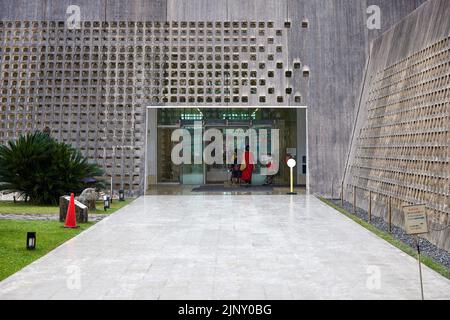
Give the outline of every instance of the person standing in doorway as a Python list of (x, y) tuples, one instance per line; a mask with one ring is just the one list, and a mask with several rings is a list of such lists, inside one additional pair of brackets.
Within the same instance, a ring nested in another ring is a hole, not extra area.
[(230, 167), (230, 170), (232, 174), (231, 179), (231, 183), (234, 184), (240, 184), (240, 181), (242, 173), (240, 169), (240, 165), (238, 163), (238, 152), (237, 147), (234, 151), (233, 156), (233, 163)]
[(269, 171), (267, 176), (266, 177), (265, 185), (271, 185), (273, 184), (274, 174), (271, 174), (270, 170), (271, 171), (273, 167), (273, 158), (271, 154), (272, 153), (268, 153), (267, 158), (267, 162), (266, 167), (268, 170)]
[(254, 168), (254, 160), (253, 155), (250, 151), (250, 148), (248, 144), (245, 149), (243, 160), (244, 161), (241, 165), (241, 169), (242, 173), (241, 179), (244, 183), (249, 184), (251, 184), (253, 170)]

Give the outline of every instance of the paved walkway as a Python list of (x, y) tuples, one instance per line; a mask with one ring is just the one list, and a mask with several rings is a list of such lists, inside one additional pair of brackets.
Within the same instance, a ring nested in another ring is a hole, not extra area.
[[(144, 196), (105, 219), (37, 261), (0, 283), (0, 299), (126, 299), (130, 298), (149, 299), (415, 299), (419, 299), (418, 266), (415, 260), (311, 196), (259, 195), (211, 195), (163, 196)], [(425, 298), (450, 299), (450, 282), (425, 266), (423, 271)]]

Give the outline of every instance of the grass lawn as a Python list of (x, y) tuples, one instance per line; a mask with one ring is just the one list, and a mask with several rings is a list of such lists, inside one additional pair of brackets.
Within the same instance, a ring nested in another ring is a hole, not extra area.
[[(59, 212), (59, 206), (35, 205), (28, 203), (22, 201), (14, 203), (13, 201), (0, 201), (0, 214), (58, 214)], [(103, 201), (97, 201), (97, 211), (92, 211), (89, 213), (97, 213), (101, 214), (104, 213), (109, 214), (114, 212), (126, 205), (132, 202), (134, 199), (133, 197), (121, 202), (115, 199), (111, 204), (110, 208), (105, 212), (103, 209)]]
[[(390, 234), (380, 230), (366, 221), (348, 212), (344, 209), (335, 205), (335, 204), (325, 198), (319, 197), (320, 200), (343, 214), (378, 236), (396, 247), (404, 252), (417, 259), (417, 251), (406, 244), (395, 238)], [(444, 266), (436, 262), (430, 257), (421, 254), (421, 262), (432, 269), (449, 279), (450, 279), (450, 270)]]
[[(47, 253), (94, 224), (93, 222), (79, 224), (80, 228), (74, 229), (67, 229), (62, 227), (64, 224), (56, 221), (36, 221), (14, 220), (0, 220), (0, 281), (24, 267)], [(26, 233), (29, 231), (36, 232), (36, 250), (26, 250)]]
[[(0, 281), (12, 274), (18, 271), (35, 260), (41, 257), (94, 224), (94, 222), (84, 223), (78, 224), (81, 228), (73, 229), (67, 229), (62, 227), (63, 223), (56, 221), (44, 221), (14, 220), (0, 219)], [(41, 214), (57, 214), (60, 209), (56, 206), (37, 206), (29, 203), (8, 201), (0, 201), (0, 213), (11, 214), (22, 214), (26, 213)], [(131, 198), (121, 202), (115, 199), (106, 213), (103, 209), (103, 201), (98, 201), (97, 206), (97, 211), (92, 213), (104, 213), (109, 214), (114, 212), (135, 200)], [(26, 235), (27, 231), (36, 232), (36, 250), (26, 250)]]
[(125, 199), (125, 201), (119, 201), (115, 199), (110, 205), (110, 209), (109, 209), (105, 212), (103, 208), (103, 201), (97, 201), (96, 207), (97, 209), (97, 211), (93, 211), (89, 213), (95, 213), (99, 214), (104, 213), (108, 214), (113, 213), (123, 207), (129, 204), (136, 199), (134, 198), (127, 198), (129, 199)]

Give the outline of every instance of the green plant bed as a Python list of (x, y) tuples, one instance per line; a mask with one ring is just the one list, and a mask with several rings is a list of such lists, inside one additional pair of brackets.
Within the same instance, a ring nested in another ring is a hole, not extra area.
[[(62, 227), (62, 223), (54, 221), (41, 221), (7, 220), (0, 220), (0, 281), (21, 269), (35, 260), (41, 257), (65, 242), (88, 228), (94, 224), (91, 222), (83, 224), (79, 224), (80, 227), (76, 229), (67, 229)], [(28, 231), (36, 232), (36, 250), (26, 250), (26, 235)]]
[[(366, 221), (350, 213), (344, 209), (336, 205), (330, 201), (322, 197), (318, 197), (321, 201), (343, 214), (365, 228), (404, 252), (417, 259), (417, 251), (406, 244), (399, 240), (394, 238), (392, 235), (377, 228)], [(444, 266), (438, 263), (428, 256), (421, 254), (421, 262), (425, 265), (447, 278), (450, 279), (450, 270)]]
[(0, 201), (0, 214), (21, 214), (25, 213), (30, 214), (58, 214), (59, 210), (58, 206), (50, 205), (35, 205), (28, 202), (18, 201), (15, 203), (12, 201)]
[[(18, 201), (15, 203), (12, 201), (0, 201), (0, 214), (59, 214), (59, 207), (55, 205), (35, 205), (28, 202)], [(96, 205), (97, 209), (96, 211), (90, 211), (90, 213), (103, 214), (109, 214), (114, 212), (118, 210), (128, 204), (132, 202), (135, 198), (131, 198), (124, 201), (113, 200), (109, 209), (105, 212), (103, 209), (103, 201), (97, 201)]]
[(90, 211), (90, 213), (102, 214), (103, 213), (108, 214), (113, 213), (118, 210), (135, 200), (135, 198), (130, 198), (123, 201), (113, 200), (113, 201), (110, 205), (110, 209), (106, 209), (108, 210), (104, 212), (103, 201), (97, 201), (96, 206), (97, 210), (95, 211)]
[(51, 137), (46, 133), (37, 131), (21, 135), (16, 140), (10, 140), (5, 144), (0, 145), (0, 191), (18, 192), (32, 203), (37, 204), (58, 205), (60, 195), (67, 194), (71, 192), (81, 192), (86, 186), (85, 179), (92, 179), (96, 181), (95, 188), (102, 189), (105, 183), (95, 178), (103, 176), (104, 172), (97, 164), (89, 162), (87, 158), (83, 156), (79, 150), (66, 143), (60, 142)]

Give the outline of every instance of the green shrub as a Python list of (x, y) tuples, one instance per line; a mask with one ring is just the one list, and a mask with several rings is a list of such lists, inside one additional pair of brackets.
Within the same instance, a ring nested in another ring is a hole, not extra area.
[(11, 140), (5, 145), (0, 145), (0, 191), (18, 192), (35, 204), (56, 204), (60, 196), (72, 192), (79, 193), (85, 186), (82, 179), (103, 175), (103, 171), (98, 165), (89, 163), (86, 158), (82, 156), (80, 152), (67, 144), (60, 142), (41, 132), (23, 134), (15, 141)]

